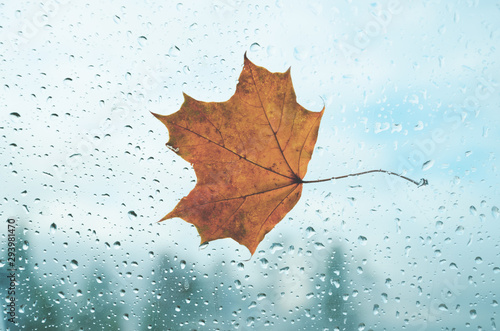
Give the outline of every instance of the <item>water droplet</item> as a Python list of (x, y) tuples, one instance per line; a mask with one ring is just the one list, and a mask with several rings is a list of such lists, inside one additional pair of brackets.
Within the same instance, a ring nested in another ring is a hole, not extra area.
[(138, 37), (138, 42), (141, 47), (144, 47), (147, 43), (147, 38), (145, 36), (142, 36)]
[(283, 245), (279, 243), (273, 243), (270, 248), (272, 254), (273, 252), (273, 254), (277, 251), (283, 249)]
[(440, 304), (438, 307), (439, 310), (444, 311), (448, 311), (448, 306), (447, 308), (446, 304)]
[(316, 242), (314, 245), (314, 246), (316, 250), (320, 250), (325, 249), (325, 246), (320, 242)]
[(20, 114), (16, 112), (12, 112), (11, 114), (10, 112), (11, 120), (13, 123), (17, 123), (21, 120), (19, 120), (21, 116)]
[(307, 51), (304, 48), (300, 47), (295, 47), (294, 50), (294, 56), (297, 60), (301, 61), (305, 59), (308, 55)]
[(208, 247), (209, 243), (210, 242), (206, 242), (202, 243), (199, 247), (200, 250), (206, 249)]
[(393, 287), (392, 286), (392, 280), (389, 278), (387, 278), (385, 282), (385, 285), (389, 288)]
[(115, 249), (119, 249), (121, 247), (121, 243), (119, 241), (115, 241), (117, 242), (114, 242), (113, 246)]
[(475, 260), (476, 264), (481, 264), (483, 261), (481, 257), (476, 257)]
[(128, 321), (129, 320), (129, 316), (126, 312), (124, 315), (123, 313), (123, 318)]
[(330, 282), (332, 284), (336, 287), (334, 288), (338, 288), (340, 287), (340, 283), (339, 279), (331, 279)]
[(258, 301), (262, 300), (266, 298), (266, 294), (264, 293), (260, 293), (257, 295), (257, 299)]
[(129, 220), (135, 220), (137, 217), (137, 213), (136, 215), (135, 211), (130, 211), (129, 210), (128, 215)]
[(267, 53), (269, 57), (272, 57), (277, 55), (278, 51), (276, 47), (274, 46), (268, 46), (267, 49)]
[(121, 19), (118, 15), (114, 15), (113, 19), (115, 23), (118, 23), (116, 24), (120, 23)]
[(306, 230), (307, 238), (309, 238), (315, 235), (316, 233), (316, 232), (313, 227), (307, 227)]
[(496, 274), (500, 273), (500, 267), (495, 267), (493, 270), (494, 273)]
[(408, 258), (411, 248), (411, 246), (406, 246), (405, 249), (405, 256), (407, 256)]
[(470, 317), (471, 319), (475, 319), (477, 317), (477, 313), (476, 310), (472, 309), (474, 310), (470, 310)]
[(180, 263), (180, 265), (181, 269), (185, 269), (186, 265), (186, 261), (185, 260), (181, 260)]
[(29, 247), (29, 242), (25, 240), (23, 243), (23, 247), (22, 245), (23, 250), (27, 250)]
[(268, 260), (264, 258), (262, 258), (261, 260), (260, 258), (261, 266), (261, 267), (265, 269), (266, 268), (268, 267)]
[(73, 269), (77, 269), (78, 267), (78, 261), (74, 259), (72, 260), (71, 260), (70, 264)]
[(50, 233), (53, 234), (57, 231), (57, 225), (54, 223), (53, 222), (50, 226)]
[(391, 133), (396, 132), (401, 132), (403, 127), (401, 124), (393, 124), (393, 129), (392, 127)]
[(456, 234), (459, 235), (463, 235), (464, 231), (464, 227), (462, 226), (458, 226), (455, 231)]
[(261, 48), (261, 46), (257, 43), (253, 43), (250, 47), (250, 51), (255, 52), (259, 51)]
[(422, 169), (424, 171), (426, 171), (433, 167), (435, 161), (433, 160), (429, 160), (424, 163), (423, 162)]
[(497, 219), (500, 217), (500, 212), (498, 207), (497, 206), (493, 206), (491, 210), (492, 212), (493, 217)]
[(363, 236), (359, 236), (358, 238), (358, 242), (362, 245), (366, 245), (367, 241), (367, 238)]
[(373, 315), (378, 315), (379, 313), (379, 305), (377, 304), (375, 304), (373, 308)]
[(471, 215), (476, 215), (477, 213), (477, 211), (475, 207), (474, 206), (470, 206), (469, 210), (470, 210)]
[(169, 50), (169, 55), (172, 57), (178, 57), (180, 54), (180, 49), (176, 46), (172, 46)]

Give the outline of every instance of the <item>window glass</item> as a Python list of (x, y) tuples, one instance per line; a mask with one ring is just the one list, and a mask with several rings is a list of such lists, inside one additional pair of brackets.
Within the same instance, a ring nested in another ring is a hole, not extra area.
[[(256, 1), (228, 0), (192, 1), (93, 1), (44, 0), (38, 1), (8, 1), (0, 4), (0, 151), (1, 279), (3, 312), (0, 330), (497, 330), (499, 309), (500, 199), (498, 166), (500, 111), (499, 55), (500, 43), (500, 9), (498, 1)], [(376, 173), (319, 183), (304, 184), (301, 199), (259, 245), (254, 255), (230, 238), (202, 244), (195, 227), (179, 218), (157, 222), (193, 189), (198, 179), (191, 165), (165, 146), (170, 133), (151, 113), (172, 114), (181, 108), (184, 93), (198, 100), (223, 102), (234, 94), (245, 53), (252, 62), (273, 72), (283, 72), (290, 68), (298, 103), (312, 112), (326, 107), (306, 179), (313, 180), (382, 168), (414, 179), (426, 178), (430, 185), (419, 187), (396, 176)]]

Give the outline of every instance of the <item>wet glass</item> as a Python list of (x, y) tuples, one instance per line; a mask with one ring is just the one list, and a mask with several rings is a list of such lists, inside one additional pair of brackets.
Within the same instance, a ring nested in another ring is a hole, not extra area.
[[(10, 1), (0, 5), (0, 105), (0, 216), (2, 220), (0, 268), (3, 317), (0, 321), (0, 330), (483, 330), (497, 329), (500, 273), (500, 199), (498, 166), (500, 111), (499, 55), (500, 43), (499, 2), (396, 1), (240, 1), (234, 0), (188, 1), (72, 2), (67, 0)], [(193, 167), (165, 146), (169, 132), (151, 113), (167, 114), (177, 112), (183, 101), (183, 92), (201, 101), (225, 101), (234, 94), (245, 51), (253, 63), (278, 73), (290, 68), (298, 103), (315, 112), (326, 106), (306, 181), (381, 168), (415, 179), (426, 178), (430, 185), (419, 187), (400, 178), (381, 173), (305, 185), (299, 202), (261, 242), (254, 255), (230, 238), (202, 244), (195, 227), (180, 219), (158, 223), (197, 183)]]

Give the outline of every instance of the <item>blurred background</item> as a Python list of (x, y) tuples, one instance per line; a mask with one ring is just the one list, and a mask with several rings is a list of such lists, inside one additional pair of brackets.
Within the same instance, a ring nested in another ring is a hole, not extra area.
[[(0, 330), (496, 330), (499, 322), (500, 268), (499, 109), (500, 1), (242, 1), (234, 0), (186, 1), (101, 1), (40, 0), (0, 2), (0, 151), (1, 282), (2, 298), (7, 298), (9, 266), (7, 262), (8, 219), (16, 220), (16, 325), (9, 322), (3, 313)], [(150, 112), (169, 114), (179, 110), (184, 92), (201, 101), (225, 101), (234, 93), (245, 51), (251, 61), (276, 73), (290, 69), (299, 104), (316, 112), (327, 106), (306, 179), (312, 180), (374, 169), (387, 169), (418, 180), (425, 176), (430, 185), (419, 188), (401, 179), (379, 174), (305, 185), (300, 202), (262, 241), (253, 257), (246, 248), (227, 238), (202, 245), (194, 227), (180, 219), (158, 223), (197, 183), (193, 167), (165, 147), (169, 132)]]

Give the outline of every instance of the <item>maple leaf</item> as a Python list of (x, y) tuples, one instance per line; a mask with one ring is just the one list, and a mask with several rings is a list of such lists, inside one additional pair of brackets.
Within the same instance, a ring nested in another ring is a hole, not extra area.
[(185, 197), (161, 221), (177, 217), (195, 225), (201, 237), (201, 243), (224, 238), (230, 238), (247, 247), (252, 255), (263, 238), (293, 208), (300, 198), (303, 184), (321, 182), (378, 172), (400, 177), (419, 186), (428, 185), (427, 180), (422, 178), (419, 182), (394, 172), (380, 169), (309, 181), (303, 181), (316, 142), (318, 131), (324, 108), (319, 112), (308, 111), (297, 103), (289, 69), (283, 73), (273, 73), (252, 63), (244, 54), (244, 66), (233, 96), (226, 102), (204, 102), (196, 100), (184, 94), (184, 102), (179, 111), (171, 115), (152, 114), (166, 125), (170, 135), (167, 146), (193, 165), (197, 178), (196, 187)]
[(301, 196), (303, 181), (316, 142), (318, 131), (324, 108), (319, 112), (308, 111), (297, 103), (289, 69), (283, 73), (273, 73), (252, 63), (245, 55), (244, 64), (234, 95), (226, 102), (204, 102), (196, 100), (184, 94), (184, 102), (178, 112), (167, 116), (154, 114), (169, 130), (168, 146), (193, 166), (197, 177), (197, 183), (193, 190), (176, 205), (177, 206), (160, 221), (177, 217), (195, 225), (201, 237), (201, 243), (223, 238), (230, 238), (247, 247), (252, 255), (268, 232), (274, 228), (295, 205)]

